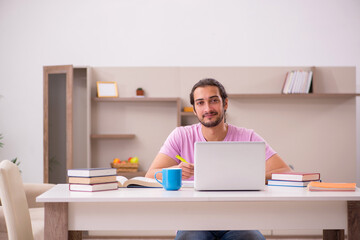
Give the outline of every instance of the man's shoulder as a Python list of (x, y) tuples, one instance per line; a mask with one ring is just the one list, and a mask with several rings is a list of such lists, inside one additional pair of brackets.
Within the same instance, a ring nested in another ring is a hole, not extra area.
[(202, 141), (203, 139), (202, 135), (201, 134), (201, 126), (197, 125), (199, 124), (194, 124), (192, 125), (191, 125), (176, 127), (173, 131), (168, 137), (167, 141), (180, 142), (189, 142)]
[(246, 133), (250, 134), (254, 132), (254, 130), (253, 129), (249, 129), (244, 127), (239, 127), (234, 125), (228, 124), (228, 127), (230, 131), (238, 133)]
[(203, 138), (201, 132), (201, 128), (200, 124), (194, 124), (192, 125), (182, 126), (175, 128), (171, 135), (176, 138), (183, 139), (198, 141)]
[(252, 141), (252, 138), (254, 134), (254, 130), (252, 129), (248, 129), (243, 127), (239, 127), (232, 125), (228, 124), (228, 133), (225, 139), (227, 141)]
[(198, 123), (196, 124), (188, 125), (184, 126), (180, 126), (175, 129), (176, 131), (181, 132), (188, 133), (192, 133), (197, 132), (200, 126), (200, 124)]

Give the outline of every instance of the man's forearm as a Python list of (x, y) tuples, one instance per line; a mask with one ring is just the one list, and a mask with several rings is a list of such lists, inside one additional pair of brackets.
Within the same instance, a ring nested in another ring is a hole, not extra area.
[[(155, 174), (157, 171), (161, 171), (163, 169), (149, 169), (145, 175), (145, 177), (150, 178), (155, 178)], [(159, 173), (157, 176), (158, 179), (162, 179), (162, 173)]]
[(272, 175), (272, 173), (277, 173), (290, 172), (292, 171), (290, 167), (284, 167), (282, 168), (281, 168), (269, 171), (266, 172), (266, 181), (270, 179), (271, 179)]

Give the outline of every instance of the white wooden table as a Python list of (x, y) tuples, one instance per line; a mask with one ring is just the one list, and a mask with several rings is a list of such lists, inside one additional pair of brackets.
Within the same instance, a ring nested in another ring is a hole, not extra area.
[(157, 188), (121, 188), (117, 190), (91, 193), (85, 192), (69, 192), (67, 184), (60, 184), (37, 197), (37, 202), (45, 202), (45, 239), (76, 239), (81, 239), (81, 231), (92, 230), (208, 230), (295, 229), (324, 229), (324, 239), (343, 239), (337, 235), (344, 229), (348, 228), (348, 240), (360, 240), (360, 189), (355, 192), (309, 192), (304, 188), (267, 187), (265, 191), (232, 191), (200, 192), (190, 188), (183, 188), (178, 191), (167, 191)]

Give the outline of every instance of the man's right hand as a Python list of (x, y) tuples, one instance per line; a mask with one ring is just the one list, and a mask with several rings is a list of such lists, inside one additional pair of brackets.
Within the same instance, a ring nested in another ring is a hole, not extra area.
[(173, 168), (181, 168), (182, 170), (182, 179), (184, 180), (188, 179), (194, 175), (194, 165), (189, 163), (181, 162), (180, 164), (172, 167)]
[[(181, 168), (182, 170), (182, 179), (184, 180), (188, 179), (194, 175), (194, 165), (192, 164), (182, 162), (178, 164), (175, 159), (173, 159), (165, 154), (159, 153), (154, 160), (146, 174), (145, 177), (152, 178), (154, 178), (154, 174), (158, 171), (160, 171), (164, 168), (170, 168), (168, 167), (175, 168)], [(162, 179), (162, 174), (159, 173), (157, 176), (158, 179)]]

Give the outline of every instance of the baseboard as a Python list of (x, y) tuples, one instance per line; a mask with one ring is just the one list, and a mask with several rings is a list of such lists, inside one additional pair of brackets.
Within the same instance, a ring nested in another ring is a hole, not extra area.
[(176, 237), (174, 236), (98, 236), (92, 235), (94, 236), (83, 236), (83, 240), (98, 239), (118, 239), (153, 239), (173, 239)]
[[(97, 236), (93, 235), (90, 236), (87, 235), (83, 236), (83, 240), (92, 239), (141, 239), (174, 239), (175, 236), (172, 235), (168, 236), (132, 236), (134, 235), (128, 236), (105, 236), (101, 235)], [(265, 235), (263, 236), (267, 239), (305, 239), (303, 240), (310, 239), (312, 240), (317, 239), (323, 239), (323, 235)]]
[(323, 239), (323, 236), (321, 235), (265, 235), (263, 236), (267, 239), (312, 239), (310, 240), (319, 239)]

